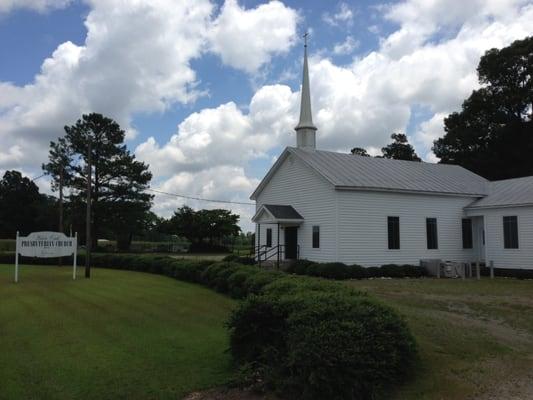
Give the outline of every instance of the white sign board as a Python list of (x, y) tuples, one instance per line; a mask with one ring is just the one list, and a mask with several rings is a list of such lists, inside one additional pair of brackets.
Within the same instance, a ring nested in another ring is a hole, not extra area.
[(15, 282), (18, 282), (18, 261), (19, 255), (30, 257), (47, 258), (60, 257), (74, 255), (73, 274), (73, 279), (76, 279), (77, 238), (77, 234), (73, 237), (68, 237), (64, 234), (59, 232), (34, 232), (25, 237), (19, 236), (17, 231), (16, 246), (16, 255), (15, 278)]
[(75, 253), (77, 237), (69, 238), (65, 234), (57, 232), (35, 232), (25, 237), (17, 237), (17, 250), (19, 254), (23, 256), (45, 258), (69, 256)]

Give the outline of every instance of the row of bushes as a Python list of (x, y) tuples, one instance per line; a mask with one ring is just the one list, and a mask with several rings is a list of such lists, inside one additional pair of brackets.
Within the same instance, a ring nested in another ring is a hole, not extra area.
[(14, 239), (0, 239), (0, 252), (6, 252), (10, 251), (14, 252), (16, 247), (16, 240)]
[[(428, 271), (424, 267), (406, 264), (402, 265), (392, 264), (388, 264), (377, 267), (363, 267), (359, 265), (348, 265), (341, 263), (318, 263), (307, 260), (299, 260), (287, 267), (286, 271), (293, 274), (311, 276), (337, 280), (375, 278), (383, 277), (398, 278), (419, 278), (428, 275)], [(505, 277), (521, 279), (533, 279), (533, 270), (529, 269), (494, 268), (494, 276), (499, 277)], [(490, 276), (490, 268), (482, 266), (480, 270), (482, 276)]]
[(408, 277), (417, 278), (427, 275), (427, 271), (423, 267), (412, 265), (403, 265), (389, 264), (378, 267), (363, 267), (359, 265), (348, 265), (339, 262), (327, 263), (318, 263), (307, 260), (297, 260), (286, 269), (287, 272), (299, 275), (305, 275), (337, 280), (354, 279), (360, 279), (381, 277), (402, 278)]
[[(348, 265), (336, 262), (332, 263), (319, 263), (306, 260), (297, 260), (286, 268), (285, 271), (294, 274), (311, 276), (337, 280), (354, 279), (362, 279), (386, 277), (395, 278), (420, 278), (428, 275), (428, 271), (424, 267), (406, 264), (401, 265), (393, 264), (388, 264), (377, 267), (363, 267), (359, 265)], [(499, 277), (505, 277), (521, 279), (533, 279), (533, 269), (505, 268), (494, 268), (494, 276)], [(233, 261), (248, 265), (256, 264), (254, 258), (248, 257), (240, 257), (235, 255), (231, 255), (224, 258), (224, 261)], [(490, 268), (482, 266), (480, 270), (482, 276), (490, 276)]]
[[(522, 269), (500, 268), (494, 268), (494, 276), (499, 277), (504, 277), (522, 279), (533, 279), (533, 269)], [(490, 276), (490, 268), (483, 265), (480, 269), (480, 274), (483, 276)], [(475, 267), (474, 270), (475, 272)]]
[[(92, 261), (93, 266), (140, 271), (161, 274), (177, 279), (202, 284), (235, 298), (244, 299), (232, 314), (228, 323), (230, 331), (230, 352), (240, 367), (235, 382), (250, 387), (277, 392), (288, 398), (315, 399), (371, 399), (405, 378), (413, 368), (416, 352), (415, 342), (404, 321), (390, 308), (357, 291), (339, 283), (265, 270), (230, 261), (218, 262), (174, 259), (166, 256), (140, 255), (94, 254)], [(14, 262), (13, 254), (2, 254), (0, 263)], [(57, 260), (38, 259), (38, 263), (47, 262), (52, 263)], [(79, 265), (84, 264), (84, 256), (79, 256)]]

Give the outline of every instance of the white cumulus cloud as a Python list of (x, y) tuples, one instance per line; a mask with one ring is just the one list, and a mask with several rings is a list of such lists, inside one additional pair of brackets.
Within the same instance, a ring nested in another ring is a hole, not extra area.
[(211, 42), (211, 50), (220, 56), (224, 63), (238, 69), (248, 72), (255, 72), (270, 59), (273, 54), (286, 53), (294, 43), (298, 18), (296, 11), (286, 6), (281, 1), (273, 1), (260, 5), (253, 9), (245, 9), (238, 4), (236, 0), (226, 0), (219, 15), (214, 22), (209, 34)]
[(323, 21), (332, 26), (337, 26), (341, 24), (345, 24), (351, 26), (353, 23), (354, 12), (350, 6), (346, 2), (340, 3), (336, 12), (332, 13), (327, 12), (322, 15)]
[[(87, 35), (84, 44), (62, 43), (43, 63), (33, 82), (20, 86), (7, 82), (0, 82), (0, 133), (3, 145), (0, 151), (0, 167), (25, 168), (37, 160), (45, 161), (48, 142), (62, 135), (62, 126), (76, 122), (82, 113), (100, 112), (118, 121), (126, 130), (128, 137), (135, 137), (136, 129), (130, 124), (135, 113), (162, 113), (175, 104), (189, 104), (205, 93), (190, 62), (211, 50), (219, 54), (223, 62), (236, 68), (252, 72), (268, 61), (275, 54), (287, 51), (294, 36), (297, 16), (296, 12), (276, 1), (248, 10), (243, 9), (233, 0), (228, 0), (217, 15), (215, 6), (208, 0), (139, 0), (126, 2), (122, 0), (87, 0), (90, 10), (85, 21)], [(196, 137), (186, 143), (187, 149), (205, 145)], [(245, 53), (233, 52), (222, 44), (234, 40), (231, 46), (240, 48)], [(253, 31), (256, 40), (243, 41), (239, 34), (251, 39)], [(20, 149), (21, 156), (15, 154), (13, 149)]]
[[(277, 54), (286, 53), (293, 44), (299, 18), (297, 12), (277, 0), (248, 9), (231, 0), (218, 9), (207, 0), (185, 1), (162, 0), (125, 2), (120, 0), (90, 0), (91, 10), (86, 20), (88, 34), (84, 44), (63, 43), (44, 63), (34, 82), (22, 87), (0, 81), (0, 167), (26, 167), (36, 160), (44, 161), (48, 140), (60, 136), (62, 124), (73, 122), (83, 111), (105, 112), (133, 132), (130, 119), (135, 112), (163, 112), (174, 104), (189, 104), (204, 92), (190, 62), (208, 52), (216, 53), (223, 63), (254, 75)], [(364, 147), (374, 154), (388, 142), (391, 133), (406, 130), (418, 107), (428, 111), (410, 134), (410, 139), (421, 156), (434, 161), (430, 150), (433, 140), (442, 134), (442, 118), (460, 107), (463, 100), (478, 86), (476, 68), (480, 57), (489, 48), (506, 46), (533, 33), (533, 2), (524, 0), (474, 0), (467, 2), (455, 0), (407, 0), (379, 7), (383, 18), (395, 26), (390, 34), (383, 36), (375, 50), (355, 58), (350, 64), (338, 65), (331, 59), (310, 50), (310, 71), (313, 110), (319, 148), (346, 151), (355, 146)], [(150, 164), (154, 175), (154, 186), (169, 192), (245, 202), (261, 176), (250, 172), (250, 162), (264, 160), (268, 163), (274, 155), (273, 149), (295, 143), (294, 128), (298, 115), (299, 92), (285, 85), (269, 85), (258, 88), (246, 106), (231, 101), (194, 112), (181, 121), (176, 121), (176, 132), (167, 142), (149, 137), (134, 150), (137, 156)], [(156, 211), (167, 215), (185, 200), (161, 195), (156, 197)], [(326, 16), (337, 24), (353, 21), (353, 10), (344, 3)], [(251, 212), (244, 204), (233, 208), (247, 219)], [(350, 44), (339, 43), (337, 53), (348, 52)]]
[(341, 55), (350, 54), (360, 45), (359, 41), (355, 39), (351, 36), (347, 36), (345, 40), (342, 42), (335, 44), (333, 49), (333, 53), (336, 55)]
[[(386, 17), (399, 23), (398, 29), (382, 40), (379, 48), (347, 65), (340, 66), (322, 55), (310, 57), (310, 73), (314, 119), (317, 126), (317, 146), (322, 149), (346, 151), (355, 146), (365, 147), (374, 155), (390, 140), (390, 133), (405, 131), (416, 107), (422, 107), (431, 114), (409, 136), (419, 153), (429, 161), (436, 161), (430, 150), (433, 140), (443, 134), (443, 117), (460, 107), (461, 102), (478, 86), (476, 69), (480, 56), (491, 47), (502, 47), (533, 32), (533, 6), (525, 2), (509, 1), (503, 13), (492, 3), (478, 3), (478, 12), (468, 11), (464, 16), (450, 8), (460, 7), (459, 2), (433, 1), (431, 7), (422, 7), (418, 0), (404, 2), (386, 8)], [(259, 88), (244, 111), (232, 103), (194, 113), (180, 124), (176, 133), (167, 144), (159, 144), (152, 138), (137, 148), (136, 152), (139, 157), (158, 166), (157, 170), (179, 174), (194, 174), (189, 183), (179, 188), (189, 193), (204, 192), (198, 185), (205, 180), (205, 171), (219, 170), (226, 174), (229, 168), (240, 168), (252, 160), (263, 157), (275, 147), (295, 144), (293, 128), (298, 116), (299, 94), (283, 84)], [(244, 201), (251, 191), (229, 189), (227, 182), (233, 177), (229, 176), (220, 183), (219, 194), (223, 199), (236, 194)], [(433, 36), (453, 25), (456, 29), (452, 35), (436, 40)], [(396, 39), (417, 33), (423, 37), (412, 43)], [(439, 20), (439, 11), (447, 7), (451, 9), (449, 19)], [(234, 174), (251, 183), (252, 177), (244, 176), (240, 173)], [(424, 18), (427, 23), (417, 27), (415, 21)]]

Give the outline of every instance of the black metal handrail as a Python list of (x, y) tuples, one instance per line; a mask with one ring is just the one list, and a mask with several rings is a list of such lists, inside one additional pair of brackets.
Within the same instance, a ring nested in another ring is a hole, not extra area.
[(261, 256), (265, 256), (259, 260), (263, 261), (266, 261), (276, 256), (280, 255), (280, 259), (284, 253), (284, 249), (285, 245), (278, 245), (271, 247), (258, 254), (258, 258), (261, 258)]
[[(278, 245), (269, 247), (265, 245), (258, 245), (260, 246), (255, 246), (249, 256), (254, 257), (261, 258), (261, 261), (265, 261), (271, 258), (279, 253), (281, 254), (285, 254), (286, 245)], [(300, 247), (301, 246), (297, 245), (297, 252), (296, 259), (299, 259), (300, 251)]]
[(264, 247), (257, 252), (257, 255), (258, 261), (265, 261), (272, 257), (273, 254), (277, 253), (277, 246), (271, 247), (264, 246)]

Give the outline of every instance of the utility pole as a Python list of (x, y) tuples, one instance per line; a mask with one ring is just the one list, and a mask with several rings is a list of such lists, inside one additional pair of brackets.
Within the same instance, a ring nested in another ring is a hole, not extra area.
[[(64, 171), (64, 167), (62, 166), (60, 167), (59, 188), (59, 227), (58, 231), (62, 233), (64, 232), (63, 223), (63, 187)], [(62, 265), (62, 257), (59, 257), (59, 261), (58, 263), (61, 268)]]
[(86, 257), (85, 274), (85, 278), (90, 278), (90, 269), (91, 247), (92, 243), (91, 236), (91, 187), (92, 165), (91, 166), (92, 159), (91, 140), (88, 136), (88, 143), (87, 174), (87, 194), (86, 229)]

